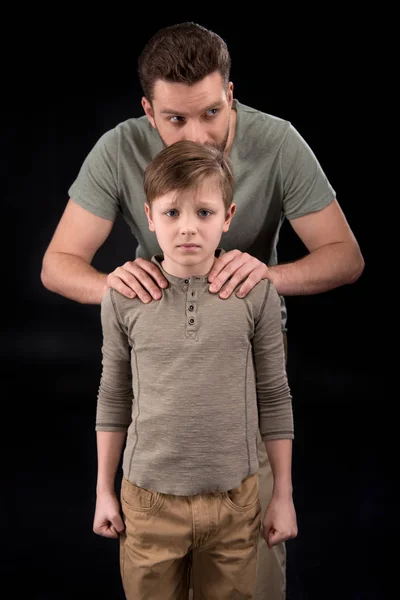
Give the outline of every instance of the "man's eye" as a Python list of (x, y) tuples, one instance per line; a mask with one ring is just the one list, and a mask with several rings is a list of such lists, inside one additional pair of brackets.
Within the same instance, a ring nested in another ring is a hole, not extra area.
[(177, 124), (180, 124), (184, 122), (184, 118), (180, 116), (173, 116), (169, 118), (170, 122)]
[(214, 108), (216, 109), (209, 109), (207, 112), (207, 116), (211, 116), (212, 117), (217, 115), (218, 111), (218, 109)]

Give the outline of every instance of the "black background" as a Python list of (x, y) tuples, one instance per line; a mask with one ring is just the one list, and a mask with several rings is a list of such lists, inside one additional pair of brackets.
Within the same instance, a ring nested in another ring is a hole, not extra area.
[[(11, 407), (12, 416), (3, 420), (5, 466), (13, 459), (9, 479), (13, 493), (3, 495), (5, 511), (14, 516), (6, 522), (14, 597), (38, 599), (93, 598), (123, 598), (119, 576), (117, 542), (94, 536), (92, 526), (95, 497), (96, 459), (94, 417), (101, 356), (101, 336), (98, 307), (75, 303), (45, 290), (40, 281), (41, 260), (68, 198), (67, 192), (83, 160), (100, 135), (124, 119), (142, 114), (136, 59), (147, 40), (159, 27), (191, 19), (216, 31), (227, 41), (232, 57), (232, 73), (235, 95), (241, 102), (291, 121), (313, 149), (335, 190), (350, 225), (359, 242), (367, 266), (357, 283), (315, 296), (287, 298), (289, 317), (289, 376), (292, 387), (296, 432), (293, 469), (294, 491), (300, 535), (288, 543), (287, 600), (389, 598), (385, 591), (393, 555), (387, 543), (389, 496), (385, 468), (379, 453), (387, 400), (382, 384), (385, 349), (379, 333), (387, 328), (384, 297), (377, 303), (377, 224), (369, 178), (371, 122), (370, 89), (376, 75), (368, 29), (360, 16), (303, 13), (261, 14), (220, 7), (225, 18), (215, 16), (215, 7), (183, 12), (171, 6), (164, 17), (150, 6), (140, 14), (112, 9), (83, 18), (80, 12), (60, 8), (57, 14), (24, 13), (23, 24), (8, 23), (14, 34), (7, 47), (7, 103), (2, 115), (3, 269), (3, 311), (2, 352), (4, 407)], [(95, 266), (107, 272), (134, 256), (135, 242), (121, 219), (93, 261)], [(278, 248), (281, 261), (299, 258), (305, 251), (287, 223), (283, 227)]]

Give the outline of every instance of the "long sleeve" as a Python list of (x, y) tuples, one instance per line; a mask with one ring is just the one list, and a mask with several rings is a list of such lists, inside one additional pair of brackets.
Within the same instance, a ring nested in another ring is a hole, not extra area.
[(253, 340), (253, 352), (255, 368), (260, 432), (263, 440), (284, 439), (294, 439), (292, 404), (292, 398), (287, 378), (283, 339), (281, 325), (281, 309), (279, 296), (273, 285), (268, 282), (264, 302), (255, 325)]
[(101, 306), (101, 319), (103, 334), (102, 357), (102, 371), (97, 400), (96, 431), (126, 431), (131, 421), (133, 394), (130, 349), (128, 337), (118, 318), (115, 302), (114, 290), (109, 289), (104, 296)]

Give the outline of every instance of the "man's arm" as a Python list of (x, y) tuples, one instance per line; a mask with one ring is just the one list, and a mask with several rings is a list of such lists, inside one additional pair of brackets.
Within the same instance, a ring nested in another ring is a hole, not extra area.
[(87, 304), (100, 304), (107, 288), (112, 287), (126, 296), (131, 297), (139, 296), (142, 301), (147, 302), (151, 300), (150, 293), (153, 298), (157, 299), (162, 296), (156, 282), (161, 287), (166, 287), (167, 282), (156, 265), (143, 259), (128, 262), (109, 274), (98, 272), (91, 264), (94, 256), (110, 234), (114, 223), (107, 219), (97, 216), (83, 208), (70, 199), (67, 205), (44, 256), (41, 274), (41, 280), (44, 286), (49, 290), (76, 301)]
[(238, 285), (242, 283), (237, 295), (244, 297), (262, 278), (271, 280), (279, 293), (283, 295), (302, 295), (315, 294), (357, 281), (364, 269), (364, 261), (357, 241), (336, 199), (323, 209), (289, 221), (309, 252), (304, 258), (293, 262), (270, 267), (248, 254), (233, 250), (222, 255), (216, 262), (208, 280), (213, 283), (209, 291), (218, 293), (224, 285), (225, 296), (220, 292), (221, 297), (228, 297)]
[(70, 199), (61, 218), (43, 258), (41, 280), (44, 286), (51, 291), (82, 303), (99, 304), (107, 288), (107, 274), (99, 272), (90, 264), (96, 252), (109, 236), (113, 226), (113, 222), (93, 214), (81, 207)]
[(358, 244), (337, 201), (335, 200), (322, 210), (291, 220), (290, 224), (310, 253), (300, 260), (290, 263), (278, 265), (269, 269), (271, 279), (280, 294), (285, 295), (299, 295), (314, 294), (327, 291), (346, 284), (352, 284), (360, 277), (364, 268), (364, 261)]

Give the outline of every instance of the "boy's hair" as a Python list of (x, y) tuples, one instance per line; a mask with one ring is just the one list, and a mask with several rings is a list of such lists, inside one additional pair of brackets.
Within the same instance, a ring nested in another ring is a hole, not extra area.
[(172, 191), (180, 192), (190, 190), (194, 191), (207, 180), (213, 180), (220, 187), (225, 209), (228, 210), (232, 203), (234, 190), (234, 180), (230, 161), (222, 152), (213, 146), (189, 141), (178, 141), (159, 152), (146, 168), (144, 176), (144, 189), (148, 205), (151, 206), (152, 201), (159, 197)]
[(148, 42), (139, 57), (138, 64), (138, 71), (140, 82), (145, 96), (151, 103), (153, 99), (154, 85), (158, 79), (174, 83), (194, 84), (216, 71), (220, 72), (226, 88), (229, 82), (231, 63), (230, 55), (225, 41), (215, 33), (198, 24), (191, 22), (186, 22), (160, 29)]

